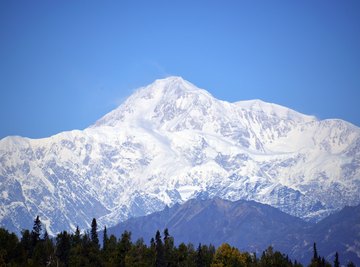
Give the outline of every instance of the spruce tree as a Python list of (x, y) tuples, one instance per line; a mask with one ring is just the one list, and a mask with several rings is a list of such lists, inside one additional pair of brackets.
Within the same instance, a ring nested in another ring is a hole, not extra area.
[(34, 221), (33, 229), (31, 233), (31, 238), (32, 242), (31, 253), (32, 255), (33, 250), (40, 239), (41, 231), (42, 225), (41, 227), (41, 222), (39, 218), (39, 216), (38, 215)]
[(316, 260), (318, 259), (318, 255), (316, 245), (316, 244), (314, 241), (313, 248), (313, 259)]
[(321, 258), (318, 253), (317, 250), (316, 244), (314, 241), (313, 248), (313, 256), (311, 260), (311, 264), (308, 266), (314, 267), (318, 267), (322, 266)]
[(334, 267), (340, 267), (339, 258), (338, 252), (335, 253)]
[(161, 267), (165, 266), (164, 252), (164, 248), (163, 243), (161, 237), (161, 235), (159, 229), (156, 233), (155, 237), (156, 253), (156, 257), (155, 266), (157, 267)]
[(81, 234), (78, 226), (77, 225), (75, 232), (72, 236), (72, 246), (74, 247), (80, 244), (81, 242)]
[(70, 235), (66, 232), (68, 231), (62, 231), (64, 232), (59, 233), (56, 238), (56, 255), (60, 262), (64, 264), (66, 266), (68, 266), (70, 253), (71, 245)]
[(5, 228), (0, 228), (0, 260), (2, 257), (3, 258), (3, 262), (0, 261), (0, 266), (14, 266), (10, 264), (6, 264), (9, 263), (15, 259), (19, 254), (19, 241), (17, 237), (14, 233), (11, 233), (4, 229)]
[(91, 225), (91, 231), (90, 233), (91, 237), (91, 241), (93, 245), (97, 248), (101, 247), (99, 246), (99, 242), (97, 230), (97, 223), (95, 218), (93, 218)]
[(32, 252), (32, 236), (30, 231), (28, 230), (23, 230), (22, 232), (22, 236), (20, 242), (20, 244), (22, 248), (25, 253), (25, 258), (30, 257)]
[(156, 246), (154, 238), (152, 237), (150, 241), (150, 248), (154, 249), (154, 251)]
[(105, 225), (103, 233), (103, 251), (106, 251), (107, 247), (108, 240), (107, 229)]
[(164, 231), (164, 242), (168, 239), (170, 235), (167, 227)]
[(45, 229), (43, 236), (43, 240), (48, 240), (49, 238), (49, 236), (47, 230)]
[(164, 231), (164, 258), (165, 266), (171, 266), (171, 264), (174, 260), (174, 241), (173, 237), (171, 237), (167, 228)]
[(204, 262), (202, 248), (201, 244), (200, 242), (196, 252), (196, 266), (198, 267), (202, 267), (204, 266)]
[(132, 246), (131, 237), (131, 232), (129, 232), (125, 230), (122, 235), (121, 238), (118, 243), (118, 266), (123, 267), (127, 266), (126, 265), (125, 262), (125, 258), (127, 254), (130, 250)]

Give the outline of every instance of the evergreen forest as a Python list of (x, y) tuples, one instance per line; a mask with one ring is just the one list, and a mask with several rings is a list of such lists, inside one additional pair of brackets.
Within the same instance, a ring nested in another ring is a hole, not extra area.
[[(201, 244), (196, 245), (180, 243), (177, 247), (167, 228), (163, 232), (157, 231), (148, 246), (143, 239), (131, 241), (131, 232), (124, 231), (119, 239), (112, 235), (108, 236), (106, 226), (99, 238), (97, 223), (95, 217), (91, 223), (91, 229), (82, 233), (77, 226), (75, 233), (61, 232), (54, 238), (49, 236), (47, 231), (43, 229), (39, 216), (34, 219), (33, 230), (23, 230), (20, 239), (14, 233), (10, 233), (6, 229), (0, 228), (0, 266), (45, 266), (64, 267), (69, 266), (126, 267), (203, 267), (294, 267), (304, 266), (295, 260), (289, 259), (287, 255), (275, 250), (270, 246), (260, 255), (253, 253), (239, 251), (238, 249), (226, 243), (216, 248), (212, 244), (207, 245)], [(346, 266), (351, 267), (355, 265), (351, 262), (341, 266), (338, 253), (334, 254), (334, 261), (330, 263), (318, 254), (315, 242), (313, 248), (313, 256), (305, 266), (316, 267)]]

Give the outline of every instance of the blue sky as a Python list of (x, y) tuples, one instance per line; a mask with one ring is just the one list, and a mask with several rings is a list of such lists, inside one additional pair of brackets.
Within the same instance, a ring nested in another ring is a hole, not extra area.
[(289, 107), (306, 114), (314, 115), (321, 119), (342, 118), (360, 127), (360, 0), (335, 1), (331, 0), (271, 1), (90, 1), (4, 1), (0, 3), (0, 138), (10, 135), (18, 135), (35, 138), (50, 136), (61, 131), (85, 128), (116, 107), (138, 87), (149, 84), (155, 79), (173, 75), (181, 76), (198, 86), (207, 90), (217, 98), (232, 102), (240, 100), (260, 99)]

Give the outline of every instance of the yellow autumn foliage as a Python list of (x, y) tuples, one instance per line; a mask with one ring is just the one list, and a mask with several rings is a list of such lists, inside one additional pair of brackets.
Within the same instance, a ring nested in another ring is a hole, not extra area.
[(226, 243), (225, 243), (218, 247), (218, 248), (215, 253), (213, 262), (210, 267), (237, 267), (246, 266), (246, 255), (241, 253), (237, 248), (233, 247)]

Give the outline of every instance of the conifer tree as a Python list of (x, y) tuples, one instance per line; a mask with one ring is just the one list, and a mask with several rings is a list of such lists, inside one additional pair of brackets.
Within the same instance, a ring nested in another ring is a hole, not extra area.
[(340, 267), (339, 256), (337, 251), (335, 254), (334, 267)]
[(81, 234), (78, 226), (77, 225), (74, 235), (72, 237), (72, 242), (74, 247), (80, 244), (81, 242)]
[(165, 266), (164, 253), (164, 248), (163, 243), (161, 237), (160, 231), (158, 229), (155, 236), (156, 253), (156, 257), (155, 264), (156, 267), (161, 267)]
[(0, 259), (2, 258), (3, 260), (3, 265), (1, 263), (1, 259), (0, 262), (0, 266), (8, 266), (12, 264), (6, 265), (12, 261), (18, 256), (19, 252), (19, 241), (17, 237), (14, 233), (10, 233), (6, 230), (2, 228), (0, 228)]
[(24, 256), (25, 258), (29, 257), (31, 253), (32, 243), (32, 238), (31, 233), (28, 229), (22, 231), (22, 236), (20, 242), (20, 244), (23, 250), (25, 255)]
[(164, 231), (164, 242), (168, 239), (170, 235), (167, 227)]
[(316, 244), (314, 241), (313, 248), (313, 259), (316, 260), (318, 259), (318, 255), (316, 245)]
[(164, 231), (164, 258), (165, 266), (171, 266), (171, 263), (174, 262), (174, 241), (173, 237), (171, 237), (167, 228)]
[(130, 251), (132, 245), (131, 238), (131, 232), (125, 231), (124, 232), (122, 235), (118, 245), (118, 262), (120, 267), (124, 267), (126, 266), (125, 261), (126, 254)]
[(48, 266), (55, 263), (56, 259), (55, 260), (55, 255), (54, 246), (52, 242), (49, 237), (44, 234), (44, 239), (40, 239), (37, 243), (34, 249), (32, 257), (32, 261), (35, 266)]
[(99, 247), (99, 242), (97, 230), (97, 223), (95, 218), (93, 218), (91, 225), (91, 233), (90, 231), (91, 237), (91, 241), (94, 246), (98, 249), (100, 246)]
[(43, 236), (43, 240), (48, 240), (49, 238), (49, 236), (47, 230), (45, 229)]
[(103, 257), (105, 264), (105, 266), (117, 266), (116, 264), (118, 260), (118, 246), (116, 237), (114, 235), (110, 235), (110, 236), (107, 241), (106, 250), (103, 250)]
[(39, 218), (39, 216), (37, 216), (34, 221), (33, 228), (31, 232), (30, 232), (27, 229), (27, 233), (24, 234), (30, 233), (30, 241), (27, 245), (28, 245), (27, 252), (29, 258), (32, 258), (36, 246), (40, 240), (41, 230), (41, 222)]
[(196, 266), (198, 267), (202, 267), (204, 266), (204, 262), (202, 248), (201, 244), (200, 242), (196, 252)]
[(155, 251), (156, 246), (155, 241), (156, 240), (152, 237), (150, 241), (150, 248), (154, 249)]
[(106, 251), (107, 247), (108, 240), (107, 229), (105, 225), (103, 233), (103, 250)]
[(318, 267), (322, 266), (322, 263), (321, 258), (318, 253), (317, 250), (316, 244), (314, 241), (313, 248), (313, 256), (311, 260), (311, 262), (309, 266), (314, 267)]
[(56, 238), (56, 255), (60, 261), (61, 262), (65, 264), (66, 267), (68, 265), (70, 253), (71, 245), (70, 235), (66, 232), (68, 231), (64, 231), (60, 233), (59, 233)]
[(40, 240), (41, 231), (42, 225), (41, 227), (41, 222), (39, 218), (39, 216), (38, 215), (34, 221), (33, 229), (31, 233), (32, 241), (32, 247), (34, 248), (39, 240)]

